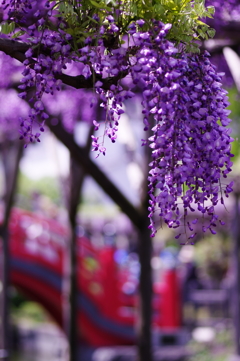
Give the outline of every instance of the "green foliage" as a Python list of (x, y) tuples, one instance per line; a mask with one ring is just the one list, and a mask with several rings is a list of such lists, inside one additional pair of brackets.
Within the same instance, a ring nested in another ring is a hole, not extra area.
[(0, 24), (0, 33), (4, 34), (8, 34), (12, 33), (15, 29), (15, 23), (13, 22), (8, 22), (10, 23), (4, 22)]
[(12, 36), (13, 40), (15, 38), (17, 38), (25, 34), (25, 31), (20, 30), (20, 31), (15, 32)]
[(3, 21), (5, 22), (0, 23), (0, 33), (7, 35), (11, 34), (12, 39), (20, 37), (26, 33), (24, 30), (18, 30), (15, 22), (8, 22), (10, 23)]
[(231, 127), (233, 131), (232, 135), (235, 139), (235, 140), (231, 145), (231, 149), (232, 153), (236, 156), (233, 159), (234, 162), (239, 161), (240, 149), (240, 141), (239, 143), (240, 137), (240, 109), (239, 94), (236, 88), (234, 87), (228, 89), (228, 93), (230, 105), (229, 105), (228, 109), (231, 110), (231, 119), (233, 120), (232, 127)]
[(130, 13), (133, 20), (143, 19), (147, 22), (145, 30), (149, 30), (152, 25), (152, 19), (160, 20), (164, 23), (168, 23), (172, 24), (172, 28), (169, 34), (170, 39), (177, 43), (184, 43), (190, 45), (190, 47), (186, 50), (194, 50), (195, 45), (191, 46), (190, 43), (194, 40), (205, 39), (214, 35), (214, 30), (210, 28), (199, 19), (210, 17), (214, 14), (214, 8), (212, 7), (205, 8), (203, 0), (198, 0), (194, 1), (188, 0), (139, 0), (137, 1), (130, 1)]
[(235, 161), (239, 158), (240, 152), (240, 147), (239, 138), (236, 138), (231, 144), (231, 151), (234, 155), (233, 161)]
[[(140, 19), (144, 19), (146, 23), (143, 29), (147, 31), (151, 29), (153, 19), (172, 24), (172, 28), (168, 36), (169, 39), (177, 44), (183, 44), (186, 52), (195, 52), (199, 51), (197, 40), (204, 40), (214, 36), (215, 31), (207, 26), (202, 20), (207, 17), (212, 17), (214, 13), (214, 7), (211, 6), (205, 7), (204, 0), (123, 0), (120, 6), (115, 0), (59, 0), (55, 1), (51, 0), (53, 9), (56, 10), (55, 16), (63, 19), (63, 26), (66, 32), (73, 36), (74, 51), (83, 45), (86, 38), (90, 36), (94, 40), (98, 39), (100, 26), (104, 24), (105, 16), (112, 15), (115, 19), (116, 23), (119, 28), (118, 40), (118, 44), (122, 44), (122, 37), (126, 32), (129, 24)], [(19, 37), (25, 33), (23, 28), (17, 29), (16, 23), (12, 22), (3, 22), (0, 26), (0, 32), (4, 34), (12, 34), (13, 38)], [(100, 21), (96, 21), (92, 17), (96, 13), (99, 17)], [(49, 23), (48, 27), (54, 29), (54, 24)]]
[(188, 361), (227, 361), (230, 359), (230, 355), (234, 354), (234, 342), (233, 344), (234, 337), (234, 333), (231, 327), (227, 326), (229, 324), (219, 323), (217, 328), (215, 329), (216, 333), (214, 340), (210, 342), (200, 343), (196, 341), (191, 341), (188, 347), (191, 355)]
[(228, 108), (229, 109), (231, 110), (231, 118), (236, 120), (236, 121), (240, 122), (240, 109), (239, 94), (237, 89), (235, 88), (237, 87), (233, 87), (228, 89), (228, 95), (230, 104)]
[(27, 208), (31, 207), (30, 202), (31, 204), (32, 199), (31, 199), (33, 194), (37, 192), (38, 193), (42, 195), (46, 196), (53, 202), (57, 204), (61, 204), (61, 198), (59, 186), (57, 179), (56, 179), (49, 177), (45, 177), (41, 179), (37, 180), (33, 180), (29, 178), (22, 174), (20, 174), (18, 184), (18, 188), (17, 192), (20, 197), (20, 198), (24, 198), (26, 203), (25, 206)]
[(38, 304), (34, 302), (28, 301), (26, 301), (21, 304), (18, 308), (12, 309), (13, 313), (13, 318), (16, 320), (24, 320), (32, 323), (33, 324), (40, 323), (44, 322), (48, 320), (48, 317), (44, 309)]
[[(59, 11), (58, 16), (62, 16), (67, 26), (66, 31), (74, 37), (74, 42), (77, 48), (86, 37), (90, 36), (94, 39), (99, 38), (99, 29), (107, 15), (112, 15), (115, 19), (116, 23), (119, 28), (119, 43), (121, 43), (122, 37), (126, 32), (129, 24), (133, 21), (144, 19), (146, 23), (143, 29), (147, 31), (152, 28), (152, 19), (161, 20), (164, 23), (171, 23), (172, 27), (168, 37), (177, 44), (181, 43), (185, 45), (185, 50), (194, 52), (198, 51), (197, 40), (203, 40), (214, 36), (215, 31), (207, 26), (201, 19), (208, 17), (212, 17), (214, 13), (214, 7), (210, 6), (206, 8), (203, 0), (123, 0), (121, 5), (112, 0), (89, 0), (75, 1), (71, 0), (65, 1), (54, 1), (54, 8)], [(95, 21), (92, 17), (95, 13), (101, 18), (99, 22)]]

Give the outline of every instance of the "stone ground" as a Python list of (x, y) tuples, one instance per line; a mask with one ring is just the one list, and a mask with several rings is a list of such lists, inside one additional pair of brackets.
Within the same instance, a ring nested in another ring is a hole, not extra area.
[[(155, 346), (154, 351), (154, 361), (240, 361), (239, 358), (235, 357), (233, 344), (234, 336), (231, 322), (222, 320), (217, 323), (211, 324), (207, 326), (199, 325), (193, 329), (190, 336), (182, 330), (176, 338), (178, 345), (160, 345), (165, 341), (170, 341), (172, 337), (160, 337), (158, 333), (155, 338), (154, 344), (159, 343), (159, 346)], [(33, 330), (32, 325), (25, 325), (20, 326), (20, 336), (19, 351), (14, 354), (13, 361), (47, 361), (65, 361), (67, 357), (67, 345), (66, 340), (62, 332), (53, 324), (40, 324)], [(81, 355), (78, 360), (85, 361), (137, 361), (137, 351), (135, 346), (117, 346), (115, 347), (104, 347), (96, 349), (85, 347), (81, 347)]]

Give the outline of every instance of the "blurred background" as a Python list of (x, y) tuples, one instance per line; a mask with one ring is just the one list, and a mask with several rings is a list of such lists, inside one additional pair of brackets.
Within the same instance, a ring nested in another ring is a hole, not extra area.
[[(66, 291), (69, 272), (68, 263), (69, 234), (68, 203), (69, 189), (71, 185), (71, 159), (69, 150), (47, 129), (40, 142), (28, 145), (19, 158), (13, 205), (10, 216), (9, 230), (10, 312), (11, 326), (9, 332), (13, 360), (42, 360), (48, 357), (49, 361), (67, 359), (68, 345), (64, 332), (64, 310), (66, 306)], [(238, 291), (235, 284), (236, 270), (235, 259), (236, 217), (238, 197), (237, 189), (226, 202), (226, 209), (219, 210), (226, 225), (218, 229), (218, 234), (197, 239), (195, 245), (180, 245), (175, 238), (175, 233), (164, 226), (160, 228), (153, 242), (151, 262), (154, 294), (152, 306), (153, 314), (153, 343), (160, 360), (229, 360), (230, 355), (235, 353), (234, 295)], [(133, 344), (138, 321), (138, 287), (140, 266), (138, 256), (138, 233), (129, 219), (91, 177), (84, 175), (77, 205), (76, 217), (78, 294), (77, 299), (79, 310), (77, 316), (80, 333), (79, 339), (82, 345), (81, 360), (122, 360), (119, 355), (131, 361), (131, 348), (123, 348)], [(126, 104), (126, 114), (122, 117), (119, 137), (117, 143), (113, 145), (106, 140), (107, 156), (98, 158), (90, 151), (90, 157), (133, 205), (137, 208), (141, 201), (142, 185), (146, 170), (146, 156), (139, 140), (144, 137), (141, 128), (141, 103), (137, 100)], [(239, 118), (240, 114), (239, 97), (236, 89), (232, 86), (229, 90), (235, 141), (233, 145), (234, 158), (233, 177), (238, 185), (239, 161)], [(6, 208), (9, 174), (14, 174), (14, 169), (6, 169), (10, 158), (19, 156), (17, 146), (12, 153), (4, 151), (6, 135), (3, 135), (0, 170), (3, 215)], [(78, 122), (74, 130), (75, 141), (83, 147), (88, 136), (90, 125), (86, 122)], [(13, 145), (8, 143), (6, 150)]]

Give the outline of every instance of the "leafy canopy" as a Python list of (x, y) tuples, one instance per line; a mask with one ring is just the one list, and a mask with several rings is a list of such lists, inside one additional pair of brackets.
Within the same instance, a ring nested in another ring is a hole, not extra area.
[[(198, 52), (197, 40), (204, 40), (214, 36), (215, 31), (203, 22), (202, 19), (207, 18), (212, 18), (214, 11), (214, 6), (205, 7), (205, 0), (124, 0), (120, 2), (113, 0), (68, 0), (64, 1), (60, 0), (55, 1), (49, 0), (49, 8), (54, 11), (52, 16), (63, 19), (64, 26), (64, 30), (72, 36), (75, 49), (78, 49), (88, 37), (97, 40), (100, 36), (99, 30), (102, 25), (106, 25), (106, 17), (110, 15), (114, 18), (115, 22), (119, 29), (117, 41), (118, 45), (124, 42), (122, 38), (127, 32), (130, 23), (144, 18), (145, 23), (143, 27), (144, 32), (152, 29), (153, 19), (172, 24), (172, 28), (168, 35), (168, 39), (178, 44), (184, 45), (184, 50), (188, 51)], [(1, 32), (5, 34), (14, 33), (12, 37), (17, 37), (24, 34), (24, 29), (18, 29), (19, 25), (11, 21), (6, 21), (1, 24)], [(55, 31), (54, 21), (43, 25)]]

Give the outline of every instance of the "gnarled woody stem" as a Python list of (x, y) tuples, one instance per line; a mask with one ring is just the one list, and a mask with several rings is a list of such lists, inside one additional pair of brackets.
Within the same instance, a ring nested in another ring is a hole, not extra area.
[[(112, 84), (117, 84), (118, 80), (124, 78), (128, 74), (128, 70), (120, 72), (116, 77), (110, 77), (102, 78), (99, 74), (94, 74), (94, 77), (90, 77), (86, 79), (83, 75), (72, 76), (62, 73), (56, 74), (56, 79), (60, 79), (64, 84), (68, 85), (77, 89), (88, 89), (93, 88), (96, 81), (101, 81), (103, 84), (101, 88), (105, 90), (108, 90)], [(23, 63), (26, 59), (25, 52), (32, 46), (26, 42), (22, 42), (5, 38), (0, 38), (0, 51), (2, 51), (6, 54), (19, 61)], [(33, 64), (35, 63), (34, 57), (32, 60)], [(44, 53), (44, 51), (41, 52)]]

